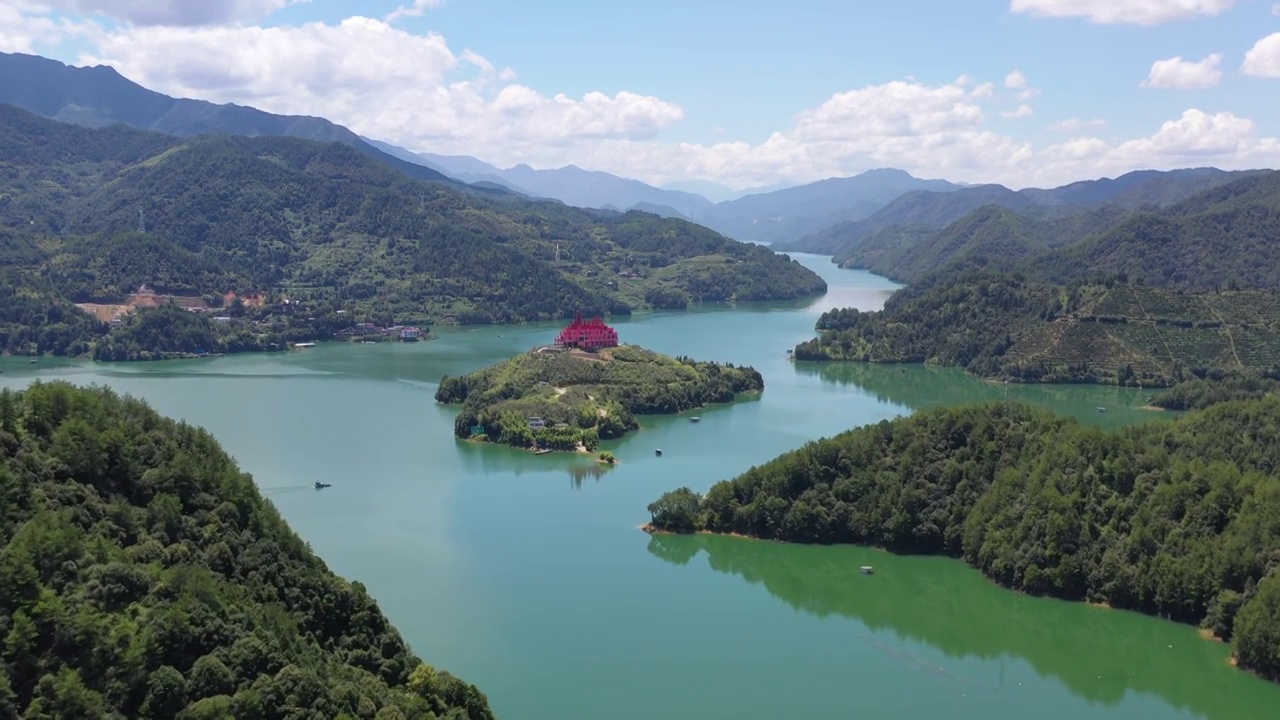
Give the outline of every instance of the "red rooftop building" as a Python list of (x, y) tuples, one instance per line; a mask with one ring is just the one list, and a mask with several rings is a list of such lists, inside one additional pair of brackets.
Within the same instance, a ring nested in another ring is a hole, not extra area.
[(602, 348), (617, 347), (619, 344), (617, 331), (608, 325), (598, 316), (590, 320), (584, 320), (579, 313), (572, 323), (562, 330), (556, 340), (556, 346), (564, 348), (575, 348), (592, 351)]

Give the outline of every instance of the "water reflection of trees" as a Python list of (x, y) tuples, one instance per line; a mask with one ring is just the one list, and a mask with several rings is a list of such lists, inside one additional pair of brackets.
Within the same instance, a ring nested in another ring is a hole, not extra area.
[[(1115, 427), (1159, 418), (1162, 414), (1140, 409), (1156, 391), (1086, 384), (1069, 385), (998, 383), (981, 380), (958, 369), (906, 364), (897, 365), (850, 362), (795, 362), (796, 374), (816, 376), (827, 382), (860, 388), (877, 400), (915, 410), (1007, 399), (1041, 406), (1088, 424)], [(1098, 406), (1107, 408), (1106, 414), (1095, 411)]]
[(574, 464), (569, 466), (568, 470), (571, 481), (571, 487), (579, 490), (587, 479), (591, 479), (597, 482), (614, 467), (603, 463), (602, 463), (595, 462), (587, 464)]
[[(1000, 588), (957, 561), (941, 558), (907, 558), (865, 548), (845, 546), (804, 546), (709, 535), (653, 535), (647, 548), (652, 555), (675, 565), (686, 566), (701, 550), (707, 553), (711, 569), (758, 584), (794, 608), (820, 617), (839, 616), (855, 619), (873, 630), (888, 629), (902, 638), (926, 643), (953, 658), (974, 657), (993, 661), (1008, 656), (1024, 660), (1043, 676), (1056, 678), (1077, 695), (1096, 703), (1117, 704), (1131, 691), (1149, 693), (1178, 708), (1190, 710), (1209, 720), (1250, 720), (1267, 715), (1280, 701), (1280, 688), (1226, 666), (1224, 647), (1196, 638), (1191, 629), (1130, 613), (1053, 600), (1032, 598)], [(874, 564), (878, 572), (869, 578), (858, 571), (861, 564)], [(999, 688), (999, 676), (989, 684)]]

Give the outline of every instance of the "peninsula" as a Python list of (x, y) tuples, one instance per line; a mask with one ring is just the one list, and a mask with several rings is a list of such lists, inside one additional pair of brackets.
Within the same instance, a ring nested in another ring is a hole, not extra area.
[(122, 397), (105, 388), (82, 389), (60, 382), (35, 384), (22, 391), (0, 390), (0, 625), (8, 630), (0, 668), (0, 717), (115, 718), (340, 717), (493, 719), (486, 697), (478, 688), (419, 660), (362, 585), (336, 577), (261, 494), (254, 483), (204, 430), (160, 416), (141, 401)]
[(1280, 461), (1279, 396), (1217, 403), (1169, 423), (1153, 423), (1119, 432), (1102, 432), (1024, 405), (1003, 403), (929, 410), (818, 440), (714, 486), (703, 496), (686, 487), (671, 491), (650, 505), (651, 531), (735, 534), (800, 543), (876, 545), (895, 552), (959, 557), (1005, 587), (1036, 594), (1094, 602), (1196, 624), (1233, 645), (1238, 665), (1270, 678), (1280, 678), (1280, 662), (1274, 651), (1280, 641), (1280, 579), (1274, 557), (1280, 508), (1272, 472)]
[(636, 415), (673, 414), (711, 404), (731, 402), (739, 396), (763, 391), (763, 377), (753, 368), (670, 357), (635, 346), (619, 344), (616, 331), (601, 321), (578, 318), (561, 332), (553, 345), (540, 347), (499, 364), (464, 376), (443, 378), (435, 396), (438, 402), (463, 406), (455, 422), (455, 435), (460, 438), (485, 440), (519, 447), (569, 451), (592, 451), (601, 439), (615, 439), (639, 427)]

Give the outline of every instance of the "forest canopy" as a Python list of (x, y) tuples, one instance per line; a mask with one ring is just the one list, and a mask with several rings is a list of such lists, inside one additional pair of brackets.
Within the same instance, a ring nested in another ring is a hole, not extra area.
[(0, 391), (0, 639), (0, 718), (117, 718), (443, 718), (485, 720), (492, 718), (485, 696), (472, 685), (423, 663), (407, 646), (363, 586), (334, 576), (259, 493), (254, 483), (205, 431), (161, 417), (143, 403), (101, 388), (83, 389), (63, 383), (36, 384), (21, 392)]

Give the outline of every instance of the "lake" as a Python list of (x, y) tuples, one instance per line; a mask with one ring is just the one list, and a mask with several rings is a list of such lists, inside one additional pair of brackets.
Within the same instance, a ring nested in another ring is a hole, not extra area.
[[(701, 411), (696, 425), (683, 418), (643, 419), (642, 431), (607, 446), (621, 462), (607, 469), (588, 459), (458, 443), (452, 436), (453, 410), (433, 403), (436, 383), (552, 340), (557, 325), (440, 330), (437, 339), (420, 344), (328, 345), (292, 353), (128, 365), (0, 358), (0, 386), (21, 387), (37, 377), (103, 384), (148, 400), (158, 411), (207, 427), (254, 477), (291, 525), (337, 573), (365, 584), (420, 656), (479, 685), (506, 720), (781, 718), (1167, 719), (1256, 720), (1280, 708), (1280, 688), (1228, 667), (1229, 648), (1199, 638), (1194, 628), (1129, 613), (1019, 595), (996, 587), (958, 561), (902, 557), (856, 547), (808, 547), (722, 537), (650, 537), (637, 528), (648, 519), (646, 504), (681, 484), (700, 490), (816, 438), (927, 407), (1005, 398), (1035, 403), (1090, 423), (1114, 426), (1162, 418), (1142, 408), (1150, 392), (1087, 386), (1002, 386), (939, 368), (792, 363), (785, 351), (810, 336), (821, 311), (836, 306), (879, 307), (896, 285), (866, 273), (838, 269), (823, 257), (795, 256), (825, 276), (832, 290), (817, 301), (640, 315), (616, 323), (623, 341), (671, 354), (754, 365), (766, 378), (761, 398)], [(867, 562), (878, 568), (872, 577), (856, 572)], [(334, 484), (321, 492), (310, 487), (317, 480)]]

